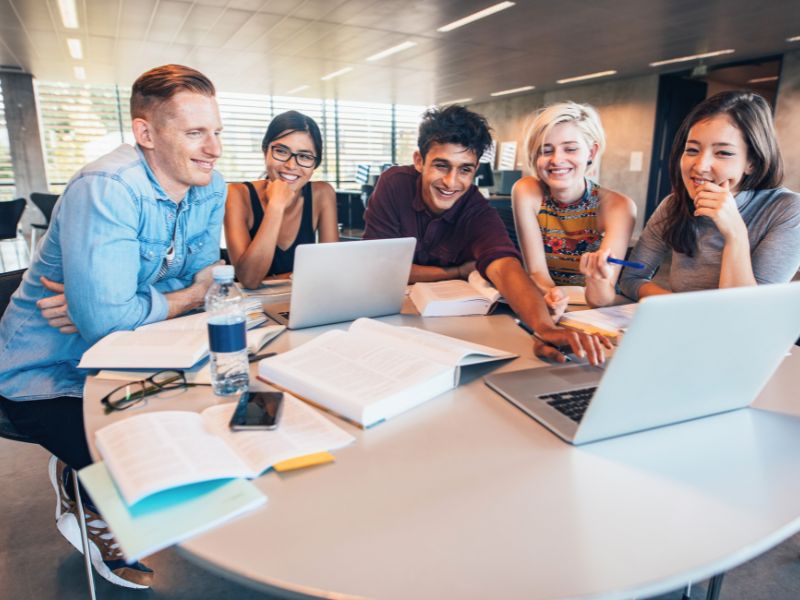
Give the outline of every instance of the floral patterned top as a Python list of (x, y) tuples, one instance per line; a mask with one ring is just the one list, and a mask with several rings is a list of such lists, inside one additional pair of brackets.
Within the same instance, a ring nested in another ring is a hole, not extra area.
[(537, 218), (542, 236), (548, 269), (555, 285), (585, 285), (584, 277), (579, 270), (580, 256), (586, 252), (594, 252), (599, 248), (602, 237), (598, 227), (599, 186), (594, 182), (586, 179), (586, 192), (578, 201), (567, 205), (560, 204), (551, 198), (549, 193), (545, 193)]

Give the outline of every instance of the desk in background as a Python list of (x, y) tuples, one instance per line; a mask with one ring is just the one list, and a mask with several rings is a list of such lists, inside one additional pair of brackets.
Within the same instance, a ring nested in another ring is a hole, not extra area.
[[(748, 409), (579, 447), (565, 444), (485, 386), (481, 379), (492, 367), (478, 366), (465, 369), (461, 386), (366, 432), (336, 421), (357, 437), (355, 445), (336, 451), (336, 463), (284, 475), (270, 473), (255, 482), (270, 498), (265, 508), (182, 544), (182, 551), (194, 561), (215, 572), (269, 591), (288, 590), (331, 598), (358, 596), (385, 600), (415, 598), (623, 598), (660, 594), (740, 565), (800, 530), (800, 480), (797, 476), (797, 459), (800, 454), (800, 407), (792, 400), (800, 378), (800, 352), (793, 352), (757, 402), (769, 410)], [(519, 353), (521, 357), (496, 369), (514, 370), (543, 364), (532, 356), (530, 339), (508, 316), (435, 318), (400, 315), (384, 319), (393, 324), (413, 325)], [(98, 400), (114, 382), (89, 379), (85, 391), (84, 418), (92, 454), (94, 430), (127, 414), (104, 416)], [(208, 390), (192, 388), (179, 398), (149, 400), (149, 409), (200, 409), (217, 401)], [(336, 325), (283, 333), (268, 349), (285, 351)]]

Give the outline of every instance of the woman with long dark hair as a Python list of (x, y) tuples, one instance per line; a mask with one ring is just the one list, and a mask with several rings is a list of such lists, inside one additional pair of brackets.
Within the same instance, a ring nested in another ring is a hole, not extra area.
[(310, 182), (311, 176), (322, 160), (323, 143), (319, 128), (313, 119), (296, 111), (288, 111), (277, 116), (271, 121), (262, 142), (266, 171), (266, 179), (248, 182), (229, 184), (224, 223), (228, 251), (238, 279), (245, 287), (256, 288), (266, 276), (287, 276), (293, 269), (295, 249), (299, 244), (321, 242), (339, 241), (335, 192), (330, 184), (318, 181)]
[[(790, 281), (800, 266), (800, 195), (782, 187), (783, 166), (769, 106), (760, 95), (742, 91), (725, 91), (708, 98), (691, 112), (676, 135), (669, 163), (672, 192), (658, 207), (647, 224), (629, 260), (646, 264), (643, 270), (625, 269), (619, 281), (623, 293), (636, 300), (649, 295)], [(650, 281), (670, 249), (672, 253), (668, 290)]]

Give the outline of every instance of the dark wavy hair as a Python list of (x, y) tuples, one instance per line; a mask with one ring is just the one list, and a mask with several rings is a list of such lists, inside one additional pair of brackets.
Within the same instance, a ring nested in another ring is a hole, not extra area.
[(297, 111), (292, 110), (280, 114), (274, 117), (269, 124), (262, 141), (262, 151), (266, 153), (270, 144), (274, 141), (282, 138), (296, 132), (304, 132), (309, 134), (314, 145), (316, 158), (316, 168), (321, 164), (323, 157), (323, 144), (321, 132), (315, 120)]
[(419, 127), (418, 146), (423, 161), (432, 144), (457, 144), (475, 152), (478, 159), (491, 146), (492, 140), (487, 120), (482, 116), (459, 105), (450, 105), (443, 108), (435, 107), (428, 110), (423, 114), (422, 121)]
[(697, 249), (697, 233), (698, 221), (694, 214), (694, 204), (684, 184), (681, 172), (681, 161), (690, 129), (697, 123), (722, 114), (727, 115), (741, 132), (747, 146), (747, 157), (753, 168), (751, 173), (745, 174), (739, 185), (740, 190), (770, 189), (780, 187), (783, 180), (783, 162), (776, 138), (770, 107), (761, 95), (745, 91), (724, 91), (706, 99), (696, 107), (683, 122), (675, 137), (669, 161), (669, 170), (673, 199), (664, 218), (666, 242), (673, 250), (692, 257)]

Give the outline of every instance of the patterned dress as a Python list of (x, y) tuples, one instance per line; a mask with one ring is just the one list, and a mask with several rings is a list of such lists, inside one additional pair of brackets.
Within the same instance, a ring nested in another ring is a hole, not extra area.
[(597, 216), (599, 201), (599, 185), (587, 179), (585, 192), (581, 199), (569, 205), (562, 205), (551, 198), (549, 193), (545, 193), (537, 218), (542, 236), (548, 269), (555, 285), (585, 285), (584, 277), (579, 270), (580, 257), (583, 253), (597, 251), (603, 238), (598, 227)]

